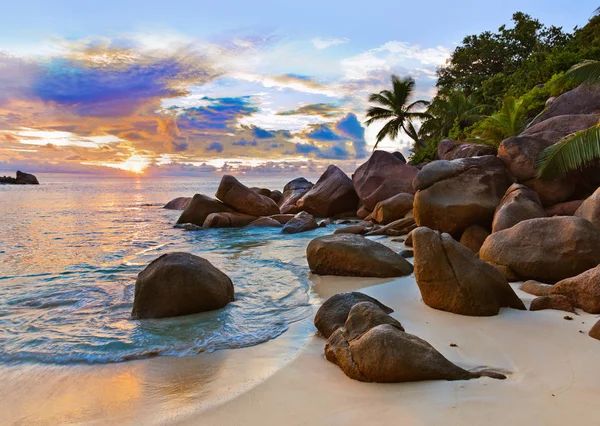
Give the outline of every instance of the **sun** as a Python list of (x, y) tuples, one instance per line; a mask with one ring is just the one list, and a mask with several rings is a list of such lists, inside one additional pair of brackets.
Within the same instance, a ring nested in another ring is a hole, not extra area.
[(117, 165), (119, 168), (138, 174), (142, 174), (146, 168), (149, 164), (147, 159), (137, 154), (133, 154), (126, 160), (124, 162)]

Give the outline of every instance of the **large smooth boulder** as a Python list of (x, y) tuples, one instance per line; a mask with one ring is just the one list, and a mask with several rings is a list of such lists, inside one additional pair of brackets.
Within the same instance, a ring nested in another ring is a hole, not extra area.
[(178, 224), (191, 223), (202, 227), (206, 219), (211, 213), (218, 213), (225, 212), (232, 213), (235, 211), (219, 201), (207, 196), (200, 194), (195, 194), (182, 213), (177, 221)]
[(238, 212), (254, 216), (268, 216), (280, 213), (279, 208), (275, 202), (270, 198), (259, 194), (255, 191), (247, 187), (241, 183), (234, 177), (230, 175), (223, 175), (215, 196), (224, 203)]
[(510, 228), (491, 234), (485, 241), (479, 252), (479, 256), (482, 260), (508, 268), (522, 279), (534, 279), (544, 282), (553, 283), (579, 274), (600, 264), (600, 234), (589, 221), (578, 217), (556, 216), (556, 217), (531, 219), (520, 223)]
[(327, 360), (338, 365), (347, 376), (355, 380), (366, 382), (393, 383), (429, 380), (466, 380), (480, 377), (484, 375), (500, 379), (506, 378), (502, 375), (494, 373), (472, 373), (453, 364), (428, 343), (416, 336), (406, 333), (400, 323), (390, 317), (377, 306), (367, 301), (353, 306), (343, 327), (336, 329), (326, 342), (325, 353)]
[(304, 211), (302, 211), (294, 216), (294, 218), (287, 222), (283, 228), (281, 232), (284, 234), (293, 234), (305, 232), (318, 228), (319, 226), (314, 216)]
[(396, 220), (404, 218), (407, 213), (413, 209), (414, 196), (406, 193), (400, 193), (388, 199), (378, 202), (370, 216), (372, 220), (378, 223), (387, 224)]
[(413, 241), (415, 277), (425, 303), (432, 308), (463, 315), (476, 316), (488, 316), (497, 315), (501, 307), (511, 307), (517, 309), (525, 309), (524, 305), (514, 292), (504, 276), (491, 266), (477, 258), (472, 251), (454, 240), (449, 234), (443, 234), (425, 227), (421, 227), (413, 231)]
[(535, 178), (524, 181), (523, 184), (536, 192), (539, 196), (541, 202), (544, 207), (548, 207), (563, 202), (572, 196), (576, 188), (576, 181), (572, 178), (568, 177), (560, 180), (544, 180)]
[(178, 197), (170, 201), (163, 207), (164, 209), (175, 210), (185, 210), (185, 209), (190, 203), (192, 199), (192, 197)]
[(518, 184), (514, 184), (509, 187), (504, 196), (495, 213), (492, 225), (492, 232), (496, 232), (505, 229), (509, 228), (525, 220), (542, 217), (546, 217), (546, 213), (542, 206), (540, 199), (537, 193), (524, 185)]
[(465, 143), (461, 143), (455, 140), (445, 139), (438, 144), (438, 158), (441, 160), (453, 160), (461, 158), (466, 158), (487, 155), (497, 155), (497, 148), (491, 145), (483, 144)]
[(567, 297), (560, 295), (548, 295), (538, 297), (533, 300), (530, 305), (530, 311), (548, 310), (549, 309), (554, 310), (558, 310), (568, 312), (575, 312), (574, 308)]
[(330, 165), (312, 188), (303, 196), (298, 201), (296, 205), (299, 211), (303, 210), (317, 217), (329, 217), (348, 212), (356, 212), (358, 205), (358, 197), (352, 184), (352, 180), (340, 169), (334, 165)]
[(485, 228), (490, 227), (496, 209), (509, 185), (509, 181), (505, 171), (504, 164), (496, 156), (477, 157), (460, 159), (451, 161), (441, 160), (427, 164), (417, 175), (413, 183), (417, 191), (414, 201), (414, 215), (417, 225), (427, 227), (458, 236), (471, 225), (479, 225)]
[(553, 295), (561, 295), (567, 297), (572, 305), (585, 311), (591, 314), (600, 314), (600, 264), (576, 276), (562, 280), (555, 284), (549, 292)]
[(571, 216), (575, 215), (576, 211), (580, 207), (584, 200), (574, 200), (569, 202), (560, 203), (546, 209), (547, 216)]
[(219, 228), (242, 227), (249, 225), (253, 222), (258, 219), (257, 217), (240, 213), (232, 212), (222, 212), (220, 213), (212, 213), (207, 216), (203, 224), (203, 228)]
[(384, 245), (358, 235), (350, 234), (336, 234), (317, 238), (311, 241), (307, 248), (307, 259), (311, 272), (321, 275), (329, 275), (384, 278), (405, 276), (411, 274), (413, 270), (413, 266), (398, 254)]
[(388, 199), (398, 194), (403, 193), (414, 194), (415, 190), (413, 189), (412, 182), (418, 171), (416, 167), (407, 164), (397, 157), (389, 152), (377, 150), (371, 156), (368, 161), (358, 167), (352, 177), (352, 181), (357, 194), (364, 204), (364, 206), (368, 211), (372, 211), (378, 202)]
[(459, 242), (463, 245), (471, 250), (474, 254), (478, 253), (485, 240), (490, 234), (486, 229), (478, 225), (471, 225), (464, 231), (461, 237)]
[(163, 255), (151, 262), (138, 276), (135, 287), (132, 315), (134, 319), (160, 318), (186, 315), (223, 308), (230, 302), (234, 300), (234, 288), (231, 279), (225, 274), (215, 267), (207, 260), (189, 253), (175, 252)]
[(246, 226), (250, 227), (282, 227), (282, 224), (277, 220), (271, 217), (262, 217), (252, 221), (249, 225)]
[(17, 171), (16, 174), (16, 184), (32, 184), (36, 185), (40, 183), (39, 182), (36, 176), (32, 174), (19, 171)]
[(324, 302), (317, 312), (314, 319), (314, 324), (317, 329), (325, 338), (329, 338), (333, 332), (344, 325), (353, 306), (357, 304), (366, 302), (371, 303), (379, 307), (386, 314), (393, 312), (393, 310), (372, 297), (359, 292), (349, 292), (345, 293), (340, 293), (332, 296)]
[(535, 178), (536, 174), (535, 162), (538, 155), (546, 148), (554, 144), (553, 142), (537, 136), (526, 135), (511, 137), (502, 141), (498, 149), (498, 156), (504, 163), (509, 174), (519, 181), (522, 182)]
[(555, 143), (567, 136), (573, 133), (590, 128), (597, 124), (600, 119), (600, 114), (570, 114), (552, 117), (529, 127), (520, 134), (520, 136), (531, 135), (545, 139)]
[(300, 177), (288, 182), (284, 187), (283, 195), (279, 202), (280, 210), (282, 214), (294, 213), (292, 214), (298, 213), (298, 209), (296, 205), (297, 201), (305, 195), (314, 185), (303, 177)]
[(597, 230), (600, 231), (600, 188), (598, 188), (593, 194), (582, 203), (575, 213), (574, 215), (585, 219), (592, 223)]
[(530, 126), (530, 128), (553, 117), (566, 115), (581, 114), (593, 114), (600, 113), (600, 87), (592, 85), (580, 85), (580, 86), (557, 97), (544, 112), (534, 119)]

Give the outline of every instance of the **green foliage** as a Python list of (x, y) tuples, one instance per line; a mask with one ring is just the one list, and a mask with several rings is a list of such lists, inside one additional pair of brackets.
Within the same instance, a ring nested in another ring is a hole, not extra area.
[(368, 126), (377, 121), (384, 120), (389, 120), (378, 133), (374, 150), (378, 145), (386, 136), (394, 141), (397, 137), (401, 129), (417, 143), (421, 142), (420, 141), (411, 120), (428, 118), (428, 114), (416, 111), (421, 107), (427, 106), (430, 102), (419, 100), (409, 103), (413, 93), (415, 82), (410, 76), (402, 79), (395, 75), (391, 75), (392, 91), (384, 90), (378, 93), (374, 93), (369, 96), (369, 102), (378, 105), (369, 107), (366, 114), (367, 119), (364, 123)]
[(423, 163), (427, 163), (433, 161), (437, 159), (437, 150), (440, 140), (435, 138), (430, 138), (425, 141), (424, 146), (416, 146), (413, 150), (411, 155), (408, 160), (409, 164), (415, 165)]
[(584, 60), (569, 69), (558, 82), (559, 84), (568, 85), (575, 85), (586, 84), (591, 85), (596, 84), (600, 84), (600, 61), (588, 60)]
[(597, 126), (578, 132), (547, 148), (541, 152), (536, 161), (536, 166), (539, 178), (549, 180), (557, 179), (562, 177), (575, 170), (581, 169), (585, 166), (598, 161), (600, 158), (600, 126)]
[(424, 121), (419, 131), (420, 137), (432, 137), (441, 138), (454, 132), (460, 132), (467, 127), (473, 124), (485, 116), (483, 114), (487, 108), (486, 106), (479, 105), (473, 100), (471, 96), (466, 96), (462, 90), (458, 90), (447, 94), (441, 94), (435, 98), (426, 112), (431, 116)]

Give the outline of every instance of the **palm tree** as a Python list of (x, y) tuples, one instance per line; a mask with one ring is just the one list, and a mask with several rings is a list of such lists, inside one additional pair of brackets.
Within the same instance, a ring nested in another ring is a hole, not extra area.
[(560, 83), (564, 85), (578, 85), (582, 84), (591, 85), (600, 83), (600, 61), (592, 60), (585, 60), (571, 67), (558, 81)]
[[(538, 178), (549, 180), (560, 178), (575, 170), (581, 169), (590, 164), (600, 160), (600, 123), (588, 129), (580, 131), (566, 137), (561, 141), (547, 148), (539, 154), (536, 163)], [(600, 61), (584, 61), (570, 68), (561, 79), (564, 83), (585, 84), (591, 85), (600, 83)]]
[(368, 126), (379, 120), (389, 120), (378, 133), (376, 139), (375, 150), (378, 145), (386, 136), (395, 141), (401, 129), (417, 143), (422, 143), (413, 125), (413, 120), (420, 120), (429, 117), (428, 113), (414, 111), (419, 108), (427, 106), (429, 102), (422, 100), (418, 100), (411, 103), (408, 103), (414, 90), (415, 82), (410, 76), (402, 79), (395, 75), (391, 75), (392, 91), (384, 90), (378, 93), (374, 93), (369, 96), (369, 102), (377, 104), (380, 106), (372, 106), (368, 108), (366, 115), (368, 119), (365, 123)]
[(467, 96), (462, 90), (457, 90), (445, 95), (438, 95), (431, 103), (426, 111), (431, 117), (424, 122), (419, 130), (419, 134), (424, 137), (430, 137), (441, 138), (446, 137), (454, 126), (458, 124), (462, 129), (474, 124), (485, 116), (484, 113), (490, 107), (483, 105), (478, 105), (471, 96)]

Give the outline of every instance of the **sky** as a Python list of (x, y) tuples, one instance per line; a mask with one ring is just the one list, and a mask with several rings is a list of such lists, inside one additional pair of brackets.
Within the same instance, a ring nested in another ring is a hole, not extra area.
[[(148, 175), (191, 175), (216, 172), (259, 173), (297, 172), (302, 169), (319, 170), (334, 162), (350, 169), (363, 162), (372, 149), (379, 126), (363, 126), (368, 94), (386, 89), (392, 73), (416, 79), (415, 99), (429, 99), (435, 95), (435, 73), (465, 36), (509, 24), (513, 12), (524, 11), (547, 25), (561, 26), (567, 31), (585, 24), (598, 5), (595, 1), (517, 0), (494, 2), (464, 0), (415, 2), (382, 0), (376, 3), (329, 0), (293, 2), (271, 1), (112, 1), (36, 1), (20, 0), (1, 5), (0, 46), (0, 169), (84, 173), (142, 173)], [(404, 136), (395, 141), (384, 140), (380, 147), (409, 154), (410, 140)]]

